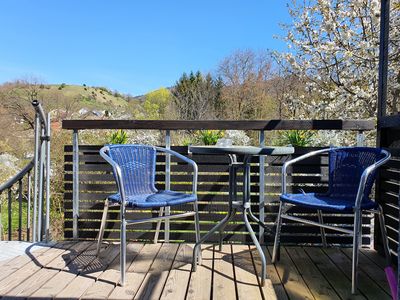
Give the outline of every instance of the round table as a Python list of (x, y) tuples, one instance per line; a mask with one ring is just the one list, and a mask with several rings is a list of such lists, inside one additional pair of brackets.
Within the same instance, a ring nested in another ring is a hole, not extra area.
[[(227, 224), (235, 215), (238, 211), (242, 211), (243, 220), (249, 234), (260, 255), (262, 264), (261, 275), (261, 283), (264, 287), (266, 276), (266, 261), (264, 253), (249, 222), (248, 217), (265, 228), (265, 226), (259, 219), (255, 217), (251, 210), (250, 195), (250, 161), (253, 156), (268, 155), (288, 155), (294, 153), (294, 147), (265, 147), (243, 146), (189, 146), (189, 152), (196, 154), (208, 154), (213, 155), (224, 154), (229, 155), (230, 159), (229, 168), (229, 201), (228, 212), (226, 216), (195, 244), (193, 257), (196, 258), (201, 245), (205, 241), (215, 232), (219, 230), (220, 238), (220, 248), (222, 243), (224, 229)], [(239, 200), (237, 194), (237, 170), (243, 169), (243, 195), (242, 200)], [(243, 160), (239, 162), (237, 158), (238, 155), (243, 156)], [(194, 263), (194, 271), (197, 265)]]

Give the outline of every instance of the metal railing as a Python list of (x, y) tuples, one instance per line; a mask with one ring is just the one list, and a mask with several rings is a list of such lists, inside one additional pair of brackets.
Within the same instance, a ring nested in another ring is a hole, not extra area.
[[(46, 116), (42, 107), (39, 101), (35, 100), (31, 102), (35, 112), (35, 122), (34, 131), (35, 135), (34, 154), (34, 158), (18, 173), (0, 186), (0, 195), (7, 191), (8, 206), (8, 216), (7, 220), (8, 230), (8, 240), (13, 240), (13, 211), (13, 206), (14, 186), (18, 186), (16, 195), (18, 200), (18, 240), (22, 241), (23, 221), (23, 202), (25, 198), (27, 203), (26, 220), (26, 240), (36, 242), (36, 241), (49, 240), (50, 208), (50, 114)], [(0, 241), (3, 235), (1, 215), (1, 202), (0, 205)], [(32, 184), (32, 169), (33, 171), (33, 187)], [(32, 191), (33, 193), (33, 204), (32, 201)], [(33, 207), (33, 217), (31, 213)]]
[[(259, 146), (265, 146), (265, 132), (279, 130), (291, 130), (295, 129), (310, 130), (344, 130), (357, 132), (357, 145), (361, 146), (364, 142), (364, 132), (376, 129), (373, 121), (369, 120), (259, 120), (237, 121), (210, 120), (194, 121), (168, 120), (64, 120), (61, 128), (73, 131), (72, 142), (72, 172), (73, 176), (72, 191), (72, 235), (74, 239), (79, 238), (79, 232), (78, 223), (80, 211), (80, 190), (79, 165), (80, 167), (79, 131), (83, 130), (98, 129), (129, 129), (160, 130), (165, 131), (165, 148), (171, 148), (171, 131), (176, 130), (200, 130), (207, 129), (230, 130), (243, 130), (258, 131), (259, 135)], [(264, 171), (265, 159), (262, 155), (259, 162), (259, 183), (262, 187), (259, 192), (259, 220), (264, 223), (265, 214), (264, 209), (265, 192), (264, 187), (265, 175)], [(171, 163), (168, 155), (165, 162), (165, 188), (168, 189), (171, 183), (170, 176)], [(165, 222), (165, 241), (169, 241), (169, 222)], [(260, 242), (263, 242), (264, 236), (264, 229), (261, 225), (258, 230)], [(168, 210), (164, 213), (169, 214)]]

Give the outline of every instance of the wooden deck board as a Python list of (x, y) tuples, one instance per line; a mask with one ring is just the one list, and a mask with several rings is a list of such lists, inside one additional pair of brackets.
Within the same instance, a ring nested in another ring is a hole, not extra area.
[(140, 287), (142, 283), (161, 247), (161, 244), (147, 244), (142, 247), (140, 254), (131, 264), (128, 268), (127, 272), (126, 283), (123, 287), (119, 285), (115, 287), (112, 293), (110, 294), (109, 299), (133, 299)]
[(235, 280), (238, 298), (241, 299), (245, 299), (246, 297), (249, 299), (262, 299), (261, 291), (259, 285), (257, 277), (254, 268), (251, 254), (247, 245), (234, 245), (235, 251), (233, 251), (233, 260), (234, 264)]
[(161, 248), (149, 271), (146, 275), (138, 292), (133, 299), (159, 299), (171, 268), (179, 246), (178, 244), (171, 244), (165, 243)]
[(212, 245), (202, 245), (202, 264), (197, 266), (197, 271), (191, 273), (186, 299), (191, 300), (203, 300), (210, 299), (212, 292), (212, 283), (213, 279), (212, 275), (213, 271), (213, 254), (214, 246)]
[(203, 262), (194, 273), (191, 268), (193, 244), (151, 244), (129, 243), (127, 254), (127, 278), (125, 287), (119, 286), (119, 245), (111, 244), (102, 251), (99, 257), (95, 256), (95, 242), (61, 242), (49, 248), (42, 248), (34, 252), (19, 256), (0, 264), (0, 299), (18, 298), (51, 299), (171, 299), (175, 300), (186, 299), (284, 299), (355, 299), (359, 300), (374, 299), (390, 299), (384, 276), (382, 258), (373, 250), (363, 250), (360, 259), (360, 292), (356, 295), (351, 295), (350, 269), (351, 265), (350, 252), (346, 249), (303, 247), (281, 247), (281, 261), (275, 265), (271, 263), (271, 249), (265, 248), (267, 263), (267, 278), (265, 287), (260, 287), (260, 258), (254, 246), (240, 245), (224, 245), (222, 251), (218, 251), (218, 246), (202, 245)]
[(298, 247), (286, 247), (287, 252), (294, 263), (301, 276), (302, 276), (311, 292), (316, 299), (325, 299), (340, 300), (340, 298), (334, 290), (330, 284), (322, 275), (316, 266), (312, 262), (312, 261), (306, 254), (302, 248)]
[(229, 299), (236, 299), (236, 293), (233, 270), (232, 259), (231, 245), (223, 245), (221, 251), (219, 251), (218, 246), (214, 247), (214, 254), (213, 287), (213, 299), (219, 300), (222, 299), (224, 300)]
[(305, 247), (304, 249), (307, 254), (326, 280), (328, 280), (331, 285), (339, 296), (343, 299), (349, 299), (362, 300), (366, 299), (362, 294), (355, 295), (351, 295), (351, 282), (344, 274), (329, 258), (320, 248), (312, 247)]
[[(379, 300), (388, 299), (392, 298), (374, 282), (363, 270), (359, 268), (358, 275), (358, 288), (361, 293), (370, 299), (381, 299)], [(323, 250), (329, 257), (338, 267), (342, 269), (346, 277), (351, 278), (351, 261), (340, 249), (329, 248)]]
[(290, 299), (315, 299), (304, 280), (295, 267), (293, 262), (286, 251), (285, 247), (281, 247), (280, 254), (280, 261), (276, 263), (276, 266), (279, 276)]

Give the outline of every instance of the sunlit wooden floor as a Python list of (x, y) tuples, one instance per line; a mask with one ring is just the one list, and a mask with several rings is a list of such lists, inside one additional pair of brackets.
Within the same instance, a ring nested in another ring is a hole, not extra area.
[(127, 283), (124, 287), (118, 286), (119, 274), (119, 245), (105, 245), (98, 259), (95, 255), (95, 244), (91, 242), (61, 242), (47, 247), (40, 247), (32, 251), (28, 249), (25, 254), (6, 260), (0, 261), (0, 295), (3, 299), (14, 298), (114, 299), (225, 299), (358, 299), (390, 299), (384, 272), (384, 259), (374, 251), (362, 250), (360, 261), (359, 294), (355, 296), (350, 295), (350, 282), (351, 252), (347, 249), (326, 249), (306, 247), (282, 247), (280, 263), (271, 265), (270, 249), (266, 249), (268, 264), (268, 279), (264, 287), (260, 287), (258, 278), (255, 271), (260, 269), (258, 255), (254, 247), (243, 245), (224, 245), (222, 251), (218, 251), (218, 246), (207, 245), (203, 246), (203, 263), (194, 274), (191, 270), (191, 260), (193, 245), (185, 244), (146, 244), (132, 243), (128, 245), (127, 268)]

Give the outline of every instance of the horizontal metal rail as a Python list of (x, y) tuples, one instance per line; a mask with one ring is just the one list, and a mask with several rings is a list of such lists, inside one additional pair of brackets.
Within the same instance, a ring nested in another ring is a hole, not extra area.
[(172, 219), (188, 217), (196, 215), (195, 214), (195, 212), (189, 212), (185, 213), (179, 214), (160, 216), (152, 218), (143, 219), (137, 220), (127, 220), (127, 225), (138, 224), (152, 222), (157, 222), (161, 220)]
[(304, 219), (288, 215), (284, 214), (281, 215), (282, 218), (290, 220), (295, 221), (302, 223), (316, 226), (320, 227), (337, 231), (349, 234), (349, 235), (353, 235), (353, 231), (338, 227), (323, 224), (309, 220)]

